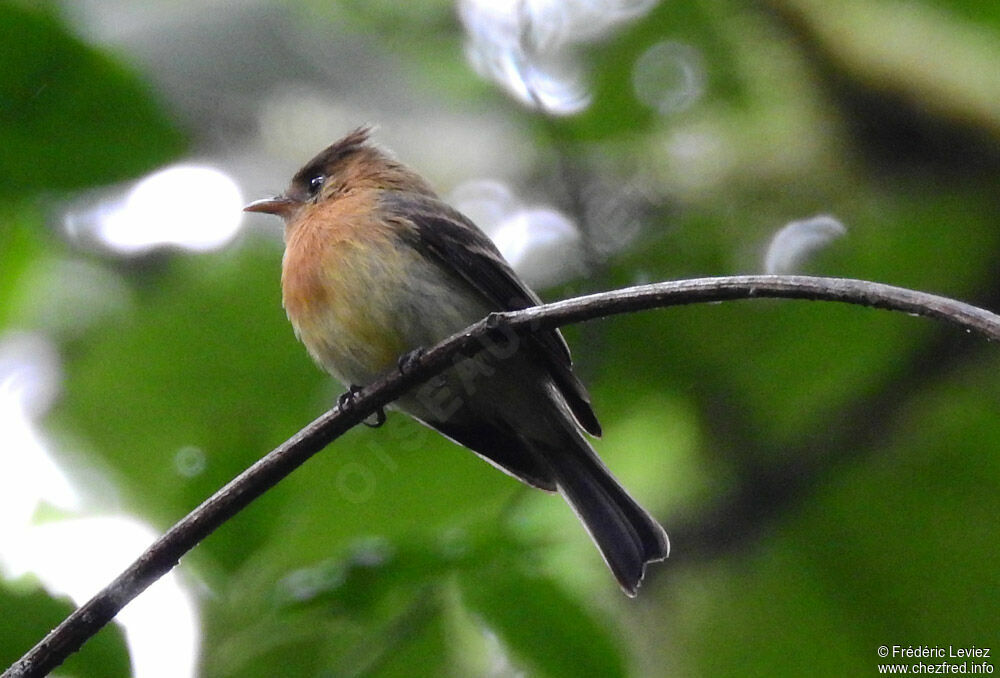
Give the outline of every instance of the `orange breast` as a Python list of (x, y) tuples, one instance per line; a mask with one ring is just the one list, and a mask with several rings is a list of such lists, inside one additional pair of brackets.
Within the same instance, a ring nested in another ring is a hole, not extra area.
[(406, 262), (391, 232), (373, 219), (371, 207), (358, 198), (344, 198), (332, 204), (324, 204), (301, 215), (287, 232), (282, 275), (283, 303), (296, 333), (314, 358), (328, 371), (342, 381), (363, 385), (390, 368), (408, 348), (396, 329), (393, 316), (396, 298), (405, 275)]

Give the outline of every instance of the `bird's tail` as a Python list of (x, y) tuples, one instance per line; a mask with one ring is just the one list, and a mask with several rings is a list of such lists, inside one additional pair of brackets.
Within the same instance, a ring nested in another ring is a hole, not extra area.
[(547, 460), (559, 490), (584, 524), (625, 593), (634, 597), (644, 575), (646, 563), (664, 560), (669, 555), (669, 541), (664, 528), (636, 502), (614, 478), (582, 435), (575, 432), (566, 432), (570, 439), (562, 449), (550, 453)]

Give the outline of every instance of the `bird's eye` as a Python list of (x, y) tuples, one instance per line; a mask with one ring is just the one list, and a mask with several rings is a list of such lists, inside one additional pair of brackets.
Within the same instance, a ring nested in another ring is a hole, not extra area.
[(317, 174), (309, 180), (308, 189), (309, 196), (314, 196), (318, 194), (326, 179), (325, 175), (321, 174)]

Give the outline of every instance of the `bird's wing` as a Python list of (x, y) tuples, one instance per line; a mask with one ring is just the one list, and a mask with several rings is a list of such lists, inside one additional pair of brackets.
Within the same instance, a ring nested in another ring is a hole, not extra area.
[[(410, 244), (432, 257), (444, 268), (460, 276), (482, 295), (496, 310), (515, 311), (542, 303), (539, 297), (521, 281), (488, 237), (466, 217), (438, 199), (423, 194), (389, 191), (381, 196), (380, 205), (388, 214), (404, 223), (411, 238)], [(533, 333), (530, 339), (531, 345), (544, 362), (579, 424), (595, 437), (601, 435), (601, 427), (593, 410), (588, 392), (573, 372), (568, 346), (558, 329)]]

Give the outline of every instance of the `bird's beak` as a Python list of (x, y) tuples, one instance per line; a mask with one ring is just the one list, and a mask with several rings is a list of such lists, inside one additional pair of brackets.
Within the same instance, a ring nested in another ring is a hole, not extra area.
[(297, 205), (297, 201), (282, 195), (253, 201), (242, 209), (247, 212), (267, 213), (284, 217), (288, 216)]

